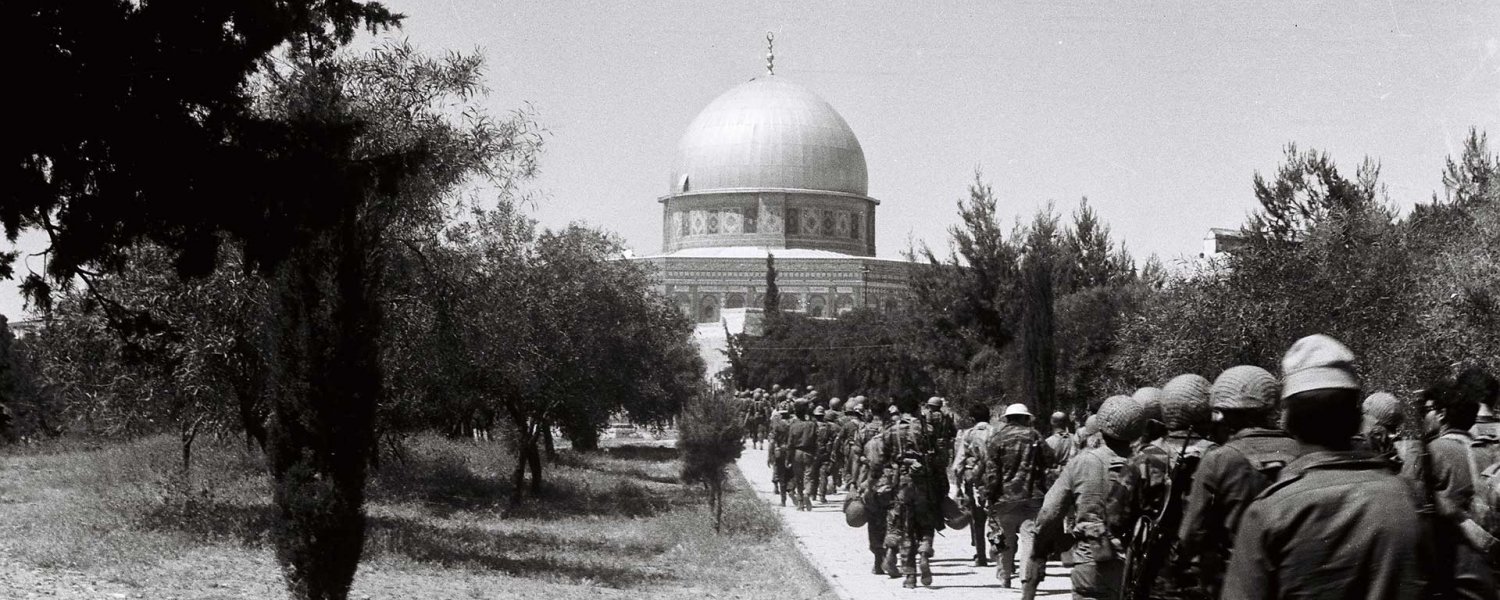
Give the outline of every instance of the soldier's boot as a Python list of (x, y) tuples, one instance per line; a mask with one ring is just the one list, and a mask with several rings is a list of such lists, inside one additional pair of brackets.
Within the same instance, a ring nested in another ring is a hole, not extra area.
[(988, 559), (986, 555), (986, 551), (988, 546), (984, 532), (984, 523), (977, 515), (970, 525), (973, 546), (975, 547), (974, 566), (978, 568), (988, 567)]
[(929, 557), (924, 553), (919, 553), (917, 560), (920, 574), (921, 585), (930, 587), (932, 585), (933, 577), (930, 565)]
[(786, 506), (787, 494), (786, 490), (783, 488), (779, 490), (780, 502), (780, 506), (785, 507)]
[(872, 551), (873, 559), (872, 574), (881, 575), (886, 573), (883, 567), (883, 552)]
[(893, 579), (901, 576), (897, 566), (897, 551), (894, 549), (887, 548), (885, 552), (883, 568), (888, 577)]

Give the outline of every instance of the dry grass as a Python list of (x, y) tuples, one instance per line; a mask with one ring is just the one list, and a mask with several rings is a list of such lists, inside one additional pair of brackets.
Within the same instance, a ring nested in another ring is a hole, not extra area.
[[(671, 448), (625, 446), (590, 455), (565, 452), (549, 468), (543, 493), (515, 508), (508, 505), (510, 460), (499, 446), (425, 436), (413, 439), (406, 460), (385, 465), (369, 484), (369, 522), (365, 557), (355, 587), (356, 597), (386, 598), (597, 597), (705, 597), (808, 598), (828, 594), (823, 582), (804, 564), (773, 511), (740, 486), (728, 499), (725, 535), (714, 536), (702, 491), (676, 483), (677, 459)], [(0, 456), (0, 597), (55, 590), (65, 597), (91, 597), (122, 593), (129, 597), (229, 598), (285, 597), (268, 542), (269, 491), (260, 454), (237, 446), (201, 447), (190, 484), (178, 472), (176, 447), (168, 437), (134, 443)]]

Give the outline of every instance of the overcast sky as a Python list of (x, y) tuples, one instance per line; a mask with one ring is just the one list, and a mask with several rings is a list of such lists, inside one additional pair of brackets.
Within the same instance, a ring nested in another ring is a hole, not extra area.
[[(661, 206), (677, 141), (692, 118), (718, 94), (764, 72), (765, 33), (776, 35), (776, 74), (804, 85), (834, 105), (860, 139), (869, 166), (870, 194), (880, 200), (876, 232), (879, 255), (898, 256), (911, 238), (942, 246), (976, 166), (993, 185), (1008, 217), (1028, 215), (1049, 200), (1070, 212), (1085, 195), (1138, 257), (1195, 255), (1209, 227), (1237, 227), (1253, 207), (1252, 175), (1274, 172), (1287, 142), (1328, 151), (1350, 175), (1365, 155), (1379, 160), (1392, 198), (1403, 210), (1441, 190), (1441, 166), (1473, 125), (1500, 136), (1500, 1), (1276, 2), (862, 2), (854, 6), (816, 6), (811, 2), (493, 2), (473, 0), (384, 0), (408, 17), (400, 34), (425, 51), (480, 50), (488, 60), (489, 108), (500, 114), (530, 102), (550, 135), (533, 190), (541, 196), (533, 213), (547, 226), (578, 220), (615, 230), (641, 255), (661, 249)], [(5, 283), (0, 309), (13, 316), (19, 308), (13, 283)]]

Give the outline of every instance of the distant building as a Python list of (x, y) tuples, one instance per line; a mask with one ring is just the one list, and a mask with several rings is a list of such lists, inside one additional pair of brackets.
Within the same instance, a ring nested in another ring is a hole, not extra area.
[(909, 291), (909, 262), (876, 258), (876, 210), (881, 202), (868, 195), (867, 168), (861, 145), (847, 123), (828, 103), (804, 87), (772, 74), (768, 73), (726, 91), (700, 112), (680, 140), (668, 194), (659, 198), (663, 213), (663, 245), (661, 254), (638, 258), (659, 268), (659, 289), (696, 322), (719, 324), (725, 310), (763, 307), (768, 255), (774, 255), (781, 309), (819, 317), (835, 316), (859, 307), (893, 310)]
[(1211, 228), (1203, 241), (1203, 251), (1201, 255), (1204, 258), (1212, 258), (1232, 251), (1244, 245), (1246, 241), (1244, 232), (1238, 229), (1216, 228)]
[(45, 325), (43, 319), (36, 318), (11, 321), (7, 321), (8, 328), (15, 338), (20, 339), (28, 336), (41, 330)]

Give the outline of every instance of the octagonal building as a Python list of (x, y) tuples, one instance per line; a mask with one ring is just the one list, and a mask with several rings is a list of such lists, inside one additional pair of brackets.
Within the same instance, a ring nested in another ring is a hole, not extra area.
[(761, 308), (766, 287), (767, 255), (774, 255), (782, 309), (825, 318), (862, 306), (889, 310), (901, 302), (909, 286), (908, 262), (876, 258), (876, 213), (880, 202), (869, 195), (866, 162), (860, 142), (848, 124), (831, 105), (805, 87), (769, 73), (722, 93), (695, 117), (681, 138), (669, 179), (669, 193), (659, 198), (663, 213), (663, 253), (642, 258), (658, 266), (659, 288), (699, 323), (718, 323), (726, 309)]

